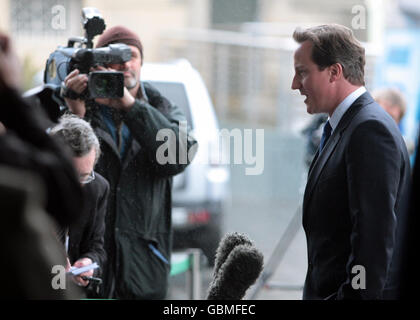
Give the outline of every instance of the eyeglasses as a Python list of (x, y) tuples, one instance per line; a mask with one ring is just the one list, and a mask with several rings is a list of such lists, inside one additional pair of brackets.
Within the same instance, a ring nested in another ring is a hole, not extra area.
[(87, 184), (91, 182), (95, 179), (95, 175), (93, 169), (90, 174), (88, 176), (84, 177), (79, 177), (79, 180), (81, 184)]

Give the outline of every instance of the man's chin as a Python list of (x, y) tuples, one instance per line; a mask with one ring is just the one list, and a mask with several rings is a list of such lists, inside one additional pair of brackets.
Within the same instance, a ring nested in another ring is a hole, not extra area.
[(315, 112), (314, 113), (314, 108), (310, 105), (305, 102), (307, 109), (307, 113), (310, 114), (314, 114)]
[(126, 79), (125, 83), (124, 81), (124, 86), (129, 90), (130, 90), (136, 87), (138, 83), (136, 80), (132, 79)]

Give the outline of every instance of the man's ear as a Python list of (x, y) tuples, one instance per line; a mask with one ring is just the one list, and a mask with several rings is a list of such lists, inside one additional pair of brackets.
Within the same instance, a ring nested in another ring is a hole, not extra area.
[(341, 64), (339, 63), (335, 63), (328, 67), (329, 68), (330, 82), (334, 82), (340, 79), (343, 75), (343, 68)]

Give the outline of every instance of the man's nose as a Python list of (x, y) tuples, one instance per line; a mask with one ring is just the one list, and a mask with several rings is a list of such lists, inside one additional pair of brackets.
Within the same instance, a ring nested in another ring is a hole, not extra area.
[(297, 79), (296, 74), (293, 78), (291, 88), (292, 90), (296, 90), (300, 88), (301, 86), (300, 82)]
[(130, 67), (131, 60), (127, 60), (129, 61), (125, 61), (123, 64), (124, 69), (128, 70)]

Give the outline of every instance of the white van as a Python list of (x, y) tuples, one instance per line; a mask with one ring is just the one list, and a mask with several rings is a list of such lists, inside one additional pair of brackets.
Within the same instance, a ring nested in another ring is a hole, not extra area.
[(186, 116), (191, 132), (199, 144), (198, 151), (194, 159), (184, 172), (174, 177), (173, 185), (172, 216), (172, 222), (174, 230), (174, 249), (189, 248), (201, 248), (212, 265), (214, 261), (214, 255), (222, 235), (224, 202), (228, 193), (229, 171), (227, 166), (222, 164), (220, 151), (211, 147), (216, 145), (219, 138), (219, 127), (212, 103), (205, 85), (199, 73), (185, 60), (179, 60), (172, 63), (146, 63), (142, 66), (141, 73), (142, 81), (148, 82), (158, 89), (163, 95), (183, 110)]

